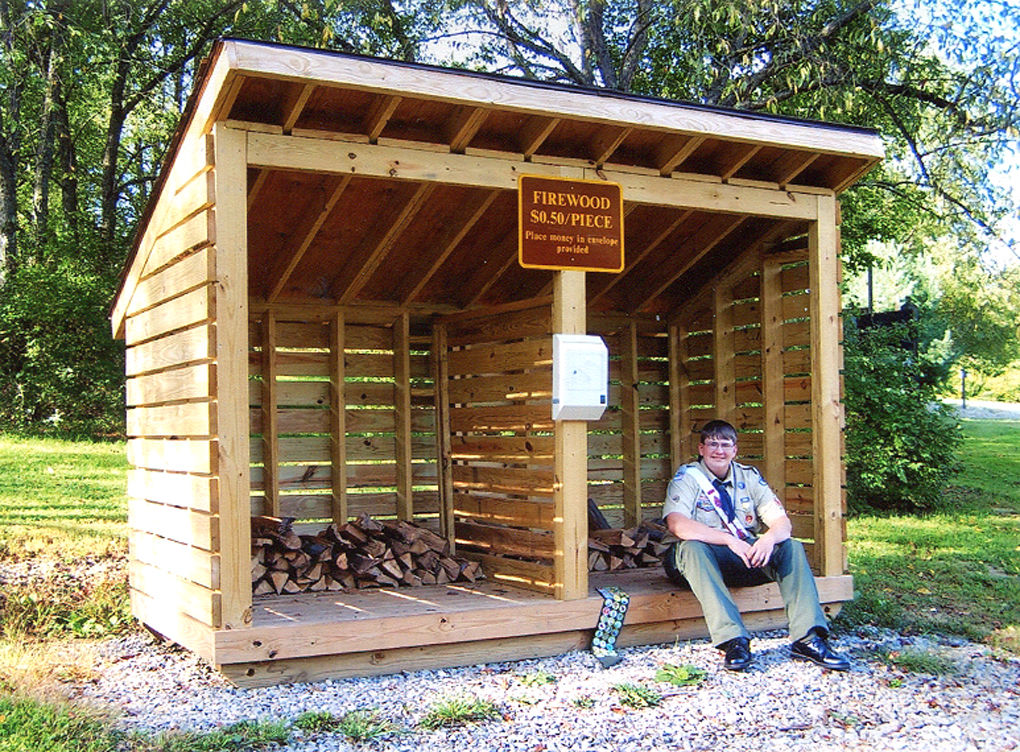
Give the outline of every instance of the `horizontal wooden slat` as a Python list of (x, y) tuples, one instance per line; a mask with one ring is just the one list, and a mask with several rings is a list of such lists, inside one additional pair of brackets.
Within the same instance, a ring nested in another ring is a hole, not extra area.
[(163, 337), (132, 347), (128, 347), (125, 352), (126, 374), (129, 377), (144, 373), (168, 368), (191, 362), (213, 358), (214, 336), (211, 326), (198, 326), (193, 328)]
[(130, 557), (143, 563), (160, 568), (183, 579), (213, 590), (220, 589), (220, 557), (208, 551), (188, 546), (154, 535), (133, 530), (128, 536)]
[(810, 460), (787, 459), (784, 464), (785, 479), (788, 484), (810, 484), (813, 480), (813, 462)]
[(131, 529), (147, 532), (210, 551), (219, 551), (218, 518), (204, 513), (181, 508), (148, 502), (144, 500), (132, 498), (128, 503), (129, 525)]
[[(329, 433), (329, 409), (306, 409), (297, 408), (278, 410), (278, 434), (296, 433)], [(393, 410), (352, 409), (345, 411), (347, 433), (392, 433), (395, 429), (395, 419)], [(435, 425), (434, 415), (431, 411), (415, 410), (412, 414), (412, 431), (426, 433), (434, 431)], [(249, 422), (250, 434), (261, 434), (263, 417), (261, 409), (249, 410)]]
[(131, 587), (153, 598), (171, 601), (184, 613), (207, 625), (217, 626), (221, 619), (221, 597), (219, 593), (183, 579), (165, 571), (138, 561), (132, 561), (129, 565), (129, 574)]
[(203, 208), (196, 206), (185, 219), (168, 230), (155, 240), (144, 267), (143, 274), (148, 275), (169, 264), (182, 255), (212, 243), (215, 237), (214, 218), (208, 207)]
[[(318, 519), (329, 520), (332, 516), (332, 496), (328, 494), (281, 494), (280, 499), (280, 515), (301, 519)], [(396, 513), (396, 492), (389, 493), (347, 493), (349, 518), (355, 518), (362, 514), (367, 514), (374, 517), (394, 517)], [(422, 490), (412, 492), (413, 509), (415, 516), (436, 514), (439, 510), (438, 496), (435, 491)], [(255, 516), (269, 513), (264, 496), (251, 496), (251, 514)], [(311, 532), (315, 533), (321, 531), (328, 523), (323, 522)]]
[(214, 656), (213, 644), (215, 628), (202, 623), (183, 613), (173, 602), (160, 598), (154, 598), (132, 588), (130, 592), (131, 613), (134, 617), (168, 639), (194, 652), (212, 664)]
[(126, 429), (128, 437), (206, 437), (212, 434), (213, 419), (212, 414), (213, 405), (209, 402), (197, 402), (155, 407), (135, 407), (127, 409)]
[(713, 354), (713, 337), (710, 333), (687, 336), (685, 340), (685, 345), (687, 349), (688, 357), (696, 357), (709, 356)]
[(477, 319), (453, 320), (447, 323), (447, 341), (450, 346), (496, 342), (513, 339), (541, 337), (545, 335), (551, 336), (551, 310), (549, 305), (509, 312)]
[(783, 269), (781, 273), (781, 278), (782, 292), (787, 293), (797, 291), (806, 290), (810, 287), (809, 274), (809, 268), (807, 264), (800, 265)]
[(178, 329), (183, 329), (209, 320), (212, 315), (214, 294), (212, 286), (206, 285), (131, 317), (127, 318), (125, 326), (125, 339), (129, 346), (140, 342), (149, 340)]
[(531, 462), (537, 462), (543, 464), (551, 464), (555, 441), (553, 437), (528, 437), (506, 436), (480, 437), (455, 436), (451, 438), (451, 459), (456, 460), (495, 461), (521, 464)]
[(517, 494), (532, 496), (552, 496), (554, 489), (553, 473), (551, 469), (542, 469), (502, 468), (455, 465), (450, 469), (455, 490), (459, 492), (483, 492)]
[(782, 327), (782, 338), (784, 348), (809, 345), (811, 341), (810, 324), (808, 321), (785, 322)]
[[(619, 481), (623, 480), (623, 460), (592, 459), (588, 460), (588, 469), (587, 476), (589, 481), (604, 480)], [(661, 478), (673, 475), (669, 458), (654, 458), (652, 459), (643, 459), (640, 464), (640, 473), (642, 478)]]
[[(280, 489), (299, 489), (331, 488), (332, 480), (331, 466), (327, 464), (313, 465), (282, 465), (277, 468), (277, 476)], [(376, 486), (390, 487), (396, 483), (396, 470), (395, 463), (390, 462), (383, 464), (348, 464), (345, 469), (349, 488)], [(430, 484), (435, 482), (437, 473), (435, 463), (412, 463), (412, 480), (417, 484)], [(252, 467), (250, 471), (251, 489), (262, 490), (264, 481), (264, 470), (260, 467)]]
[(179, 260), (174, 264), (139, 282), (132, 299), (129, 315), (133, 315), (140, 310), (153, 306), (175, 295), (211, 281), (215, 273), (211, 249), (204, 248)]
[(555, 590), (555, 580), (554, 571), (552, 566), (523, 561), (515, 559), (472, 552), (465, 552), (465, 558), (476, 560), (480, 562), (488, 579), (495, 582), (508, 584), (527, 589), (552, 594)]
[(127, 441), (127, 458), (129, 463), (135, 467), (178, 472), (186, 472), (198, 474), (209, 474), (214, 472), (216, 466), (217, 448), (216, 443), (211, 440), (161, 439), (149, 439), (137, 438)]
[(733, 349), (734, 353), (749, 352), (758, 352), (761, 348), (761, 329), (757, 327), (737, 330), (733, 331)]
[(732, 324), (735, 326), (743, 326), (761, 323), (761, 305), (759, 301), (746, 301), (741, 303), (735, 304), (732, 308)]
[(179, 507), (184, 507), (208, 513), (215, 513), (217, 509), (217, 479), (211, 477), (199, 476), (182, 473), (171, 473), (142, 469), (133, 469), (128, 472), (128, 495), (133, 498), (141, 499)]
[(801, 349), (784, 351), (782, 356), (783, 362), (783, 372), (789, 374), (800, 374), (810, 372), (811, 367), (810, 358), (810, 349), (806, 348)]
[(474, 550), (489, 554), (519, 556), (542, 559), (552, 559), (554, 552), (554, 538), (551, 532), (541, 532), (463, 521), (457, 521), (455, 527), (455, 534), (458, 547), (467, 544)]
[(449, 380), (448, 385), (449, 402), (457, 404), (479, 403), (479, 402), (551, 400), (552, 384), (551, 370), (543, 369), (539, 371), (520, 374), (506, 374)]
[(205, 399), (212, 397), (212, 389), (215, 383), (214, 367), (209, 364), (199, 364), (128, 378), (126, 382), (126, 402), (127, 406), (150, 405), (183, 400)]
[(493, 374), (519, 370), (551, 369), (552, 359), (552, 339), (538, 339), (506, 344), (484, 345), (468, 349), (451, 351), (448, 355), (449, 371), (450, 376)]
[(550, 502), (492, 497), (459, 493), (455, 493), (453, 500), (454, 513), (459, 517), (480, 521), (525, 527), (552, 530), (554, 521), (554, 505)]
[(550, 405), (518, 405), (513, 406), (502, 406), (459, 408), (450, 408), (450, 418), (451, 430), (456, 433), (478, 433), (508, 431), (551, 431), (554, 426)]

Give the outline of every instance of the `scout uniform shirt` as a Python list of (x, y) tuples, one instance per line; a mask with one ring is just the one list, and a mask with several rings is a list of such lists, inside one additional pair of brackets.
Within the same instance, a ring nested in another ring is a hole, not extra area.
[[(723, 482), (733, 502), (735, 511), (734, 523), (756, 536), (764, 532), (764, 528), (786, 513), (780, 502), (756, 467), (731, 461), (729, 472)], [(717, 478), (702, 461), (681, 465), (668, 485), (663, 511), (663, 518), (674, 512), (718, 530), (726, 530), (718, 512), (688, 469), (696, 466), (711, 482)]]

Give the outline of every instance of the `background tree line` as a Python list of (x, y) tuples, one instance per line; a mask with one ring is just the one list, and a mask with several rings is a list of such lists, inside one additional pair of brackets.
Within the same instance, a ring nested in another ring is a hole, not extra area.
[(122, 353), (109, 334), (106, 315), (124, 258), (202, 57), (216, 37), (229, 35), (470, 68), (770, 113), (834, 120), (877, 128), (884, 136), (890, 158), (844, 197), (844, 259), (851, 274), (892, 255), (938, 260), (942, 285), (928, 290), (923, 309), (951, 335), (957, 351), (937, 355), (947, 364), (964, 351), (974, 367), (995, 370), (1017, 356), (1016, 273), (987, 263), (984, 251), (994, 243), (1017, 260), (1001, 223), (1015, 211), (1004, 182), (988, 179), (999, 164), (1015, 158), (1018, 141), (1020, 10), (1009, 0), (703, 0), (446, 0), (0, 0), (0, 428), (116, 435), (122, 431)]

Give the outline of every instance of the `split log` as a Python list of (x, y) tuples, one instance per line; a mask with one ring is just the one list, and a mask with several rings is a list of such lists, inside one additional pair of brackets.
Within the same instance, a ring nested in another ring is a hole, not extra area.
[(254, 517), (251, 566), (253, 593), (257, 595), (348, 590), (355, 588), (413, 586), (485, 579), (479, 563), (450, 555), (449, 541), (431, 530), (405, 521), (377, 521), (364, 515), (342, 525), (332, 524), (316, 535), (295, 535), (291, 528), (293, 518)]
[(672, 535), (661, 521), (643, 521), (639, 526), (627, 529), (615, 529), (593, 530), (589, 531), (588, 548), (588, 569), (593, 572), (614, 571), (637, 568), (661, 566), (663, 557), (677, 539)]

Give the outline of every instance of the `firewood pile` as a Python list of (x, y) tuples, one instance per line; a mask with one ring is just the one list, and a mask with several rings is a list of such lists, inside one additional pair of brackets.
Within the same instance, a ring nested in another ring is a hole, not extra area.
[(365, 514), (343, 525), (333, 524), (316, 535), (298, 535), (292, 529), (293, 518), (252, 517), (252, 551), (251, 570), (254, 595), (291, 594), (308, 591), (334, 591), (387, 586), (413, 586), (459, 582), (473, 582), (485, 578), (479, 563), (450, 555), (449, 541), (428, 529), (403, 521), (377, 521)]
[(593, 529), (589, 531), (588, 546), (588, 565), (589, 571), (597, 572), (661, 566), (663, 556), (676, 539), (662, 523), (645, 520), (632, 529)]

